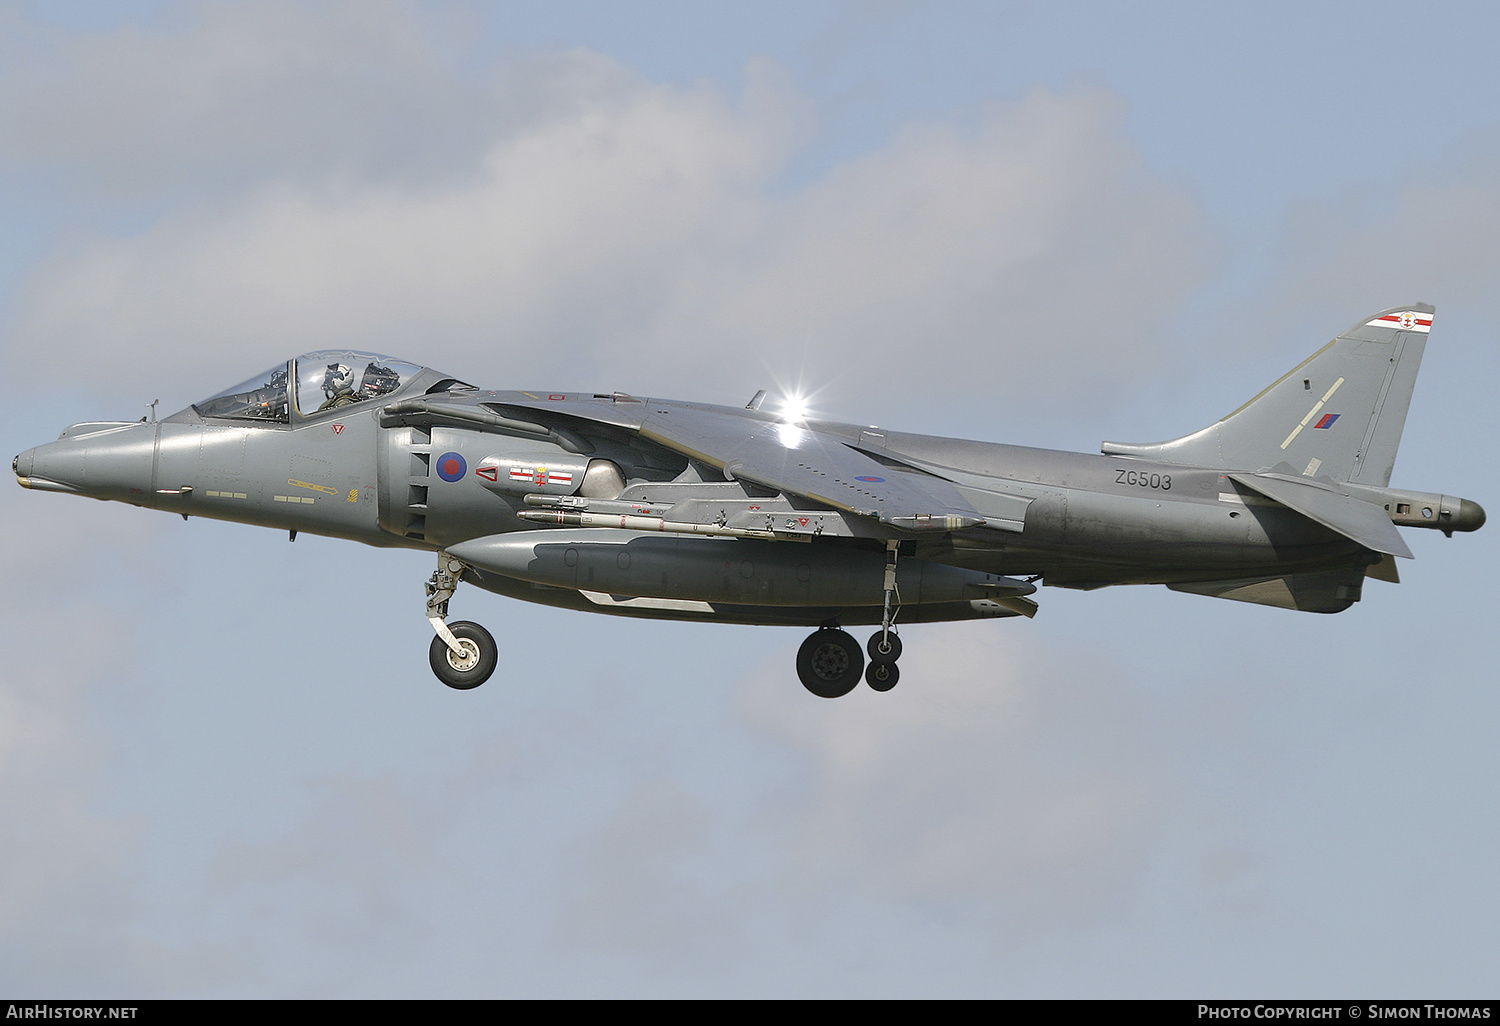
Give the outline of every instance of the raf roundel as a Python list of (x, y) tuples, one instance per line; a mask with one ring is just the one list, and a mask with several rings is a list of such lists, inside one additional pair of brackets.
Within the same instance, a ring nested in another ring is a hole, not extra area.
[(440, 456), (437, 461), (437, 473), (442, 480), (452, 483), (463, 478), (467, 470), (466, 462), (460, 453), (448, 452)]

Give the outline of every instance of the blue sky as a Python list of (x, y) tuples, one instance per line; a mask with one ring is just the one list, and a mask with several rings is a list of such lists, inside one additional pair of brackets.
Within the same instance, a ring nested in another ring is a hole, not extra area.
[[(11, 489), (0, 508), (9, 535), (0, 748), (0, 991), (78, 996), (1434, 996), (1486, 994), (1495, 984), (1497, 701), (1485, 629), (1496, 554), (1491, 530), (1453, 539), (1406, 532), (1417, 559), (1338, 617), (1313, 616), (1145, 589), (1042, 593), (1036, 620), (909, 627), (899, 689), (819, 702), (794, 682), (795, 630), (614, 621), (461, 591), (454, 612), (488, 625), (513, 657), (476, 693), (448, 692), (429, 675), (420, 589), (430, 558)], [(493, 387), (591, 388), (727, 402), (796, 383), (830, 416), (910, 430), (1073, 449), (1178, 436), (1223, 415), (1353, 321), (1419, 299), (1439, 307), (1393, 485), (1465, 496), (1493, 506), (1500, 210), (1495, 13), (1485, 4), (668, 4), (10, 4), (0, 5), (0, 332), (4, 437), (17, 453), (74, 422), (180, 408), (295, 352), (339, 346), (384, 351)]]

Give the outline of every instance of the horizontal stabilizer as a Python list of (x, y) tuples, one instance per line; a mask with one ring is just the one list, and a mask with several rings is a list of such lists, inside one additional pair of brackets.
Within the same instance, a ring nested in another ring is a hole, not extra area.
[(1409, 558), (1415, 558), (1387, 513), (1379, 507), (1318, 483), (1283, 474), (1229, 473), (1229, 479), (1296, 511), (1322, 525), (1376, 552)]
[(1341, 612), (1360, 599), (1364, 574), (1363, 568), (1347, 568), (1338, 570), (1306, 573), (1275, 577), (1168, 584), (1170, 590), (1302, 611), (1329, 613)]
[(1365, 571), (1367, 577), (1391, 583), (1400, 583), (1398, 570), (1394, 559), (1388, 554), (1383, 554), (1380, 561), (1367, 567)]

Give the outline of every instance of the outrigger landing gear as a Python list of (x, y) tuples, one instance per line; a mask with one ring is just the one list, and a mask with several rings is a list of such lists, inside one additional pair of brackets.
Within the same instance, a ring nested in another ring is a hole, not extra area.
[(444, 552), (439, 552), (437, 569), (426, 584), (428, 618), (436, 634), (429, 648), (429, 661), (435, 675), (447, 686), (460, 690), (476, 688), (487, 680), (496, 668), (498, 656), (497, 645), (488, 631), (479, 624), (463, 621), (450, 625), (446, 623), (448, 606), (466, 565)]
[(870, 638), (867, 649), (871, 660), (864, 679), (872, 689), (881, 692), (889, 691), (897, 684), (900, 674), (896, 663), (902, 651), (901, 641), (894, 629), (894, 621), (899, 609), (899, 595), (896, 582), (896, 567), (900, 543), (897, 539), (887, 540), (887, 559), (885, 571), (883, 616), (881, 630)]
[(899, 681), (899, 669), (895, 663), (901, 652), (900, 637), (883, 629), (871, 637), (867, 646), (870, 662), (865, 672), (866, 683), (873, 689), (879, 692), (890, 691)]

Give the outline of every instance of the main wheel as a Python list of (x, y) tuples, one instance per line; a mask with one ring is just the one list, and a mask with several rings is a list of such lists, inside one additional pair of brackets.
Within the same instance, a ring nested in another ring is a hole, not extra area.
[(878, 692), (887, 692), (896, 686), (900, 675), (898, 666), (894, 663), (880, 662), (871, 662), (865, 672), (865, 681), (874, 690)]
[(847, 694), (859, 683), (864, 665), (863, 655), (857, 642), (845, 631), (834, 628), (824, 628), (815, 632), (804, 641), (799, 650), (796, 662), (797, 671), (800, 681), (814, 695), (824, 698), (836, 698)]
[(434, 636), (429, 652), (430, 664), (436, 676), (449, 687), (460, 690), (476, 688), (487, 680), (495, 670), (498, 656), (496, 643), (490, 633), (483, 627), (473, 622), (462, 621), (448, 625), (464, 652), (454, 652), (441, 637)]
[(902, 650), (902, 644), (898, 635), (893, 632), (880, 631), (872, 635), (867, 645), (867, 651), (872, 662), (877, 663), (895, 663), (901, 654)]

